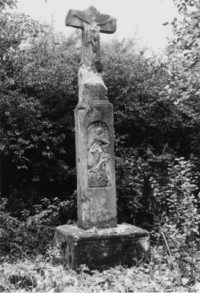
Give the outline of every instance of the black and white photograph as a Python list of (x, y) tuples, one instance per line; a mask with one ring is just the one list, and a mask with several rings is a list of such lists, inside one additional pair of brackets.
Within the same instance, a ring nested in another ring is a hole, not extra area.
[(4, 293), (130, 293), (162, 292), (176, 293), (180, 292), (200, 293), (200, 0), (0, 0), (0, 292)]

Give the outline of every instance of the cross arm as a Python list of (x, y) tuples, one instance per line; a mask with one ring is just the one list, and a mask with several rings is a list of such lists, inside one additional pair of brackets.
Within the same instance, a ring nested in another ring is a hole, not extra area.
[(67, 14), (65, 22), (66, 26), (70, 26), (76, 28), (83, 29), (84, 25), (84, 23), (89, 24), (92, 22), (92, 18), (94, 18), (95, 23), (100, 27), (100, 32), (110, 34), (115, 32), (116, 30), (116, 19), (111, 17), (108, 15), (101, 14), (96, 10), (95, 9), (94, 14), (90, 11), (95, 8), (91, 7), (84, 11), (72, 10), (74, 9), (69, 10), (68, 14)]
[[(75, 10), (71, 9), (68, 13), (65, 20), (65, 24), (66, 26), (70, 26), (76, 28), (83, 29), (83, 25), (84, 21), (82, 20), (82, 16), (79, 16), (80, 12), (80, 11)], [(85, 22), (89, 23), (90, 22), (86, 20)]]
[(97, 20), (97, 25), (101, 26), (100, 27), (100, 32), (103, 33), (111, 34), (115, 32), (116, 30), (116, 19), (111, 17), (107, 15), (101, 15), (102, 17)]

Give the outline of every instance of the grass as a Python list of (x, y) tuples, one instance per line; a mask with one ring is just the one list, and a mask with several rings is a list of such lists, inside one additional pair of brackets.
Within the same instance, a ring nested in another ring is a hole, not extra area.
[(130, 268), (119, 266), (101, 272), (97, 271), (91, 271), (83, 265), (78, 272), (70, 270), (65, 270), (63, 266), (54, 264), (51, 260), (45, 260), (41, 255), (34, 260), (26, 259), (18, 261), (14, 263), (10, 263), (5, 260), (0, 267), (0, 292), (11, 292), (15, 293), (20, 292), (41, 292), (56, 293), (75, 292), (79, 293), (112, 292), (195, 292), (200, 293), (200, 273), (196, 274), (195, 282), (193, 282), (186, 276), (181, 276), (179, 270), (175, 268), (170, 268), (170, 265), (165, 261), (158, 262), (154, 260), (147, 264), (144, 263)]

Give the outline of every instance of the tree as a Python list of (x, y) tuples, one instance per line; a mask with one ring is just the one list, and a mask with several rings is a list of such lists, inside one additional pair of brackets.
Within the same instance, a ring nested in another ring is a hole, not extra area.
[[(199, 95), (200, 77), (199, 73), (200, 55), (200, 4), (198, 0), (173, 0), (180, 14), (179, 19), (175, 18), (171, 24), (174, 35), (168, 47), (168, 54), (166, 62), (166, 70), (169, 75), (169, 80), (168, 84), (164, 90), (164, 95), (166, 95), (177, 104), (183, 105), (188, 112), (189, 115), (195, 115), (193, 105), (195, 105), (195, 109), (199, 109)], [(188, 103), (192, 98), (193, 102), (188, 104)]]
[(171, 49), (177, 51), (175, 52), (180, 53), (189, 61), (188, 64), (191, 68), (195, 66), (200, 60), (200, 52), (199, 54), (200, 48), (200, 4), (198, 0), (174, 0), (174, 3), (178, 9), (181, 16), (182, 16), (180, 20), (174, 19), (172, 23), (171, 23), (173, 28), (174, 36), (171, 46)]

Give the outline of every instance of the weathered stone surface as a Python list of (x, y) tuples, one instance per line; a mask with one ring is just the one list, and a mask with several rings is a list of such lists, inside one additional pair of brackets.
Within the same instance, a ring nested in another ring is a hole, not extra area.
[(100, 50), (100, 39), (99, 34), (100, 32), (105, 33), (114, 33), (116, 30), (116, 20), (108, 15), (100, 14), (95, 8), (91, 6), (87, 10), (83, 11), (73, 10), (69, 10), (65, 23), (68, 27), (69, 26), (82, 29), (82, 48), (81, 59), (83, 64), (87, 66), (91, 66), (95, 72), (101, 72), (102, 70)]
[(132, 225), (126, 224), (120, 224), (116, 228), (102, 229), (98, 229), (94, 228), (89, 230), (83, 230), (74, 225), (64, 225), (56, 228), (55, 236), (55, 240), (57, 247), (61, 247), (61, 261), (67, 268), (77, 269), (80, 265), (85, 264), (91, 269), (99, 269), (110, 266), (123, 265), (132, 266), (135, 262), (143, 257), (149, 257), (149, 233), (142, 229)]
[(88, 103), (96, 101), (107, 101), (107, 89), (103, 81), (101, 74), (92, 72), (92, 69), (83, 66), (79, 69), (79, 103), (82, 102)]
[(90, 24), (94, 21), (100, 28), (100, 32), (105, 33), (114, 33), (116, 30), (116, 19), (108, 15), (102, 14), (94, 7), (90, 6), (87, 10), (83, 11), (73, 10), (72, 8), (68, 13), (65, 22), (66, 26), (71, 26), (77, 28), (83, 29), (85, 23)]
[(113, 120), (113, 112), (112, 105), (107, 102), (92, 102), (86, 103), (78, 104), (75, 111), (76, 137), (76, 153), (77, 175), (78, 216), (78, 226), (86, 229), (94, 227), (104, 228), (115, 227), (117, 223), (116, 191), (115, 180), (114, 151)]

